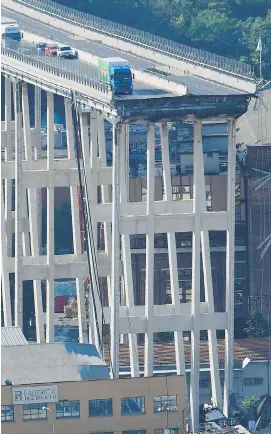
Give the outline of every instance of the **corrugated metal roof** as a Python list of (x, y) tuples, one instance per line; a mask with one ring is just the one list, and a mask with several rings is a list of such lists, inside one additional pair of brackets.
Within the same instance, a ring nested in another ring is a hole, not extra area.
[(2, 327), (1, 330), (1, 346), (22, 345), (27, 345), (28, 343), (20, 327), (10, 326), (12, 327)]
[(56, 344), (33, 344), (13, 346), (7, 346), (2, 348), (2, 385), (6, 380), (10, 380), (14, 385), (27, 384), (36, 384), (86, 380), (109, 379), (109, 370), (107, 365), (99, 356), (95, 346), (90, 344), (68, 343), (58, 343)]

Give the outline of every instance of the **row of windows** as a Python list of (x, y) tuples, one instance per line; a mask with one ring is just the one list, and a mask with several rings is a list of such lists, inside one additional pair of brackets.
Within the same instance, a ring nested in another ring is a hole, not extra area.
[[(121, 414), (124, 415), (145, 414), (145, 397), (129, 397), (121, 399)], [(98, 399), (89, 401), (89, 417), (106, 416), (113, 416), (113, 402), (111, 397), (107, 399)], [(64, 401), (56, 404), (56, 419), (67, 418), (80, 418), (80, 401)], [(155, 413), (160, 412), (177, 411), (177, 395), (165, 395), (154, 397), (153, 402), (153, 409)], [(23, 406), (23, 420), (43, 419), (47, 419), (47, 413), (46, 404), (27, 404)], [(1, 418), (3, 422), (14, 421), (14, 409), (13, 405), (1, 405)]]
[[(209, 239), (210, 247), (226, 247), (226, 231), (218, 231), (214, 232), (210, 231), (209, 234)], [(192, 248), (192, 233), (175, 233), (176, 246), (179, 250), (179, 248)], [(130, 238), (131, 245), (131, 249), (146, 249), (146, 235), (131, 235)], [(163, 248), (167, 249), (168, 245), (167, 234), (154, 234), (154, 248)], [(245, 235), (239, 232), (235, 237), (235, 246), (245, 246), (246, 244)], [(100, 249), (104, 249), (104, 241), (103, 228), (101, 223), (100, 228), (101, 232), (100, 232), (102, 239), (102, 243), (100, 243)]]
[[(250, 378), (244, 378), (243, 382), (244, 384), (244, 386), (259, 386), (263, 385), (264, 381), (265, 380), (261, 377), (254, 377)], [(208, 375), (206, 375), (206, 376), (200, 379), (199, 382), (199, 387), (202, 388), (210, 388), (211, 384), (210, 376)], [(220, 380), (222, 388), (224, 385), (224, 378), (222, 378)]]
[[(172, 185), (172, 201), (184, 200), (188, 200), (193, 199), (193, 185)], [(212, 194), (211, 185), (206, 184), (205, 187), (206, 201), (207, 211), (211, 211), (212, 205)], [(235, 198), (237, 207), (236, 208), (237, 219), (241, 219), (239, 217), (239, 206), (241, 199), (241, 186), (238, 182), (235, 185)], [(142, 186), (142, 201), (147, 201), (147, 188)], [(165, 199), (165, 194), (164, 187), (162, 187), (162, 195), (164, 201)]]

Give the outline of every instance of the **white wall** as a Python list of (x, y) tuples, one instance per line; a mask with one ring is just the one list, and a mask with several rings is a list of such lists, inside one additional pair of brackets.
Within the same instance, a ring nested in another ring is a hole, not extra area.
[[(262, 361), (256, 362), (251, 361), (244, 369), (243, 372), (243, 396), (249, 396), (253, 395), (257, 398), (261, 398), (260, 397), (268, 392), (268, 361)], [(257, 385), (256, 384), (252, 385), (245, 385), (248, 380), (245, 379), (252, 379), (252, 378), (256, 379), (257, 378), (263, 378), (263, 384)], [(269, 390), (271, 390), (271, 361), (269, 361), (269, 372), (270, 370), (269, 379)]]
[[(208, 157), (209, 153), (204, 152), (204, 167), (205, 173), (210, 174), (218, 174), (219, 172), (219, 153), (209, 151), (213, 154), (210, 158), (209, 155)], [(185, 154), (181, 154), (180, 159), (181, 172), (183, 176), (184, 175), (186, 174), (186, 166), (191, 165), (193, 165), (193, 154), (187, 153)]]

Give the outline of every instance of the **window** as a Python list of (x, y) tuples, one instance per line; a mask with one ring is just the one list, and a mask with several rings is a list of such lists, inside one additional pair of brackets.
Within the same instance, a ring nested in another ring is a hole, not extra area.
[(146, 430), (135, 430), (133, 431), (122, 431), (122, 434), (146, 434)]
[(155, 430), (155, 434), (178, 434), (178, 428), (170, 428), (166, 429), (157, 429)]
[(64, 418), (79, 418), (80, 416), (80, 401), (63, 401), (56, 404), (56, 417), (57, 419)]
[(147, 188), (142, 186), (142, 201), (147, 201)]
[(44, 408), (48, 405), (44, 403), (41, 404), (27, 404), (23, 405), (23, 419), (26, 420), (35, 420), (39, 419), (39, 420), (43, 419), (47, 419), (47, 409)]
[(246, 265), (245, 263), (241, 263), (235, 262), (235, 278), (240, 279), (245, 278), (246, 276)]
[(179, 280), (179, 288), (180, 302), (183, 303), (191, 302), (192, 300), (192, 281), (184, 280)]
[(173, 411), (177, 411), (177, 396), (175, 395), (161, 395), (163, 396), (158, 396), (154, 397), (153, 404), (154, 402), (154, 412), (162, 412)]
[(244, 298), (244, 292), (243, 285), (236, 279), (235, 279), (234, 300), (234, 305), (236, 309), (242, 307), (244, 303), (243, 296)]
[(211, 382), (210, 378), (210, 374), (208, 373), (201, 373), (199, 381), (199, 387), (202, 388), (209, 388), (211, 383), (210, 380)]
[(178, 236), (176, 240), (177, 246), (183, 247), (192, 247), (192, 234), (187, 234), (183, 233), (179, 235)]
[(238, 221), (242, 220), (241, 219), (241, 199), (240, 184), (236, 184), (235, 187), (235, 219)]
[(172, 186), (172, 200), (176, 201), (177, 200), (181, 200), (182, 198), (182, 186), (178, 185), (176, 186)]
[(212, 202), (211, 187), (210, 185), (206, 185), (205, 187), (206, 199), (206, 203), (207, 211), (211, 211), (212, 207)]
[(90, 400), (89, 403), (89, 416), (93, 417), (94, 416), (113, 416), (113, 412), (112, 399), (110, 398), (106, 399), (102, 399)]
[(91, 432), (91, 434), (114, 434), (114, 432)]
[(253, 378), (244, 378), (244, 386), (259, 386), (263, 385), (263, 378), (261, 377), (255, 377)]
[(192, 199), (191, 191), (190, 186), (191, 185), (182, 185), (182, 199), (185, 200)]
[[(182, 200), (187, 200), (192, 198), (191, 192), (190, 185), (173, 185), (172, 188), (172, 199), (173, 201)], [(163, 200), (165, 200), (164, 186), (163, 189)]]
[(179, 277), (182, 276), (191, 277), (192, 275), (192, 269), (190, 268), (180, 268), (182, 269), (178, 269)]
[(186, 165), (185, 168), (186, 175), (193, 175), (194, 168), (192, 164), (188, 165)]
[[(178, 276), (179, 278), (179, 288), (180, 302), (183, 303), (191, 302), (192, 300), (192, 281), (190, 280), (181, 280), (182, 278), (181, 276), (185, 275), (189, 276), (189, 274), (180, 274), (180, 272)], [(169, 270), (164, 270), (165, 276), (165, 289), (167, 304), (171, 304), (172, 303), (171, 290), (170, 277)], [(188, 273), (189, 273), (190, 269), (184, 269), (182, 270)]]
[(121, 399), (121, 413), (122, 415), (141, 414), (145, 412), (145, 398), (143, 397), (127, 397)]
[(14, 420), (14, 406), (12, 405), (1, 405), (1, 422), (13, 422)]

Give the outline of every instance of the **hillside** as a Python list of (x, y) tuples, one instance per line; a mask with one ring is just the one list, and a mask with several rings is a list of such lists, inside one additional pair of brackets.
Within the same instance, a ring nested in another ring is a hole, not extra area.
[(134, 27), (189, 45), (249, 63), (255, 66), (255, 73), (259, 75), (259, 55), (256, 49), (259, 36), (262, 36), (263, 50), (263, 72), (266, 79), (271, 78), (271, 0), (77, 0), (57, 0), (61, 4), (114, 21)]

